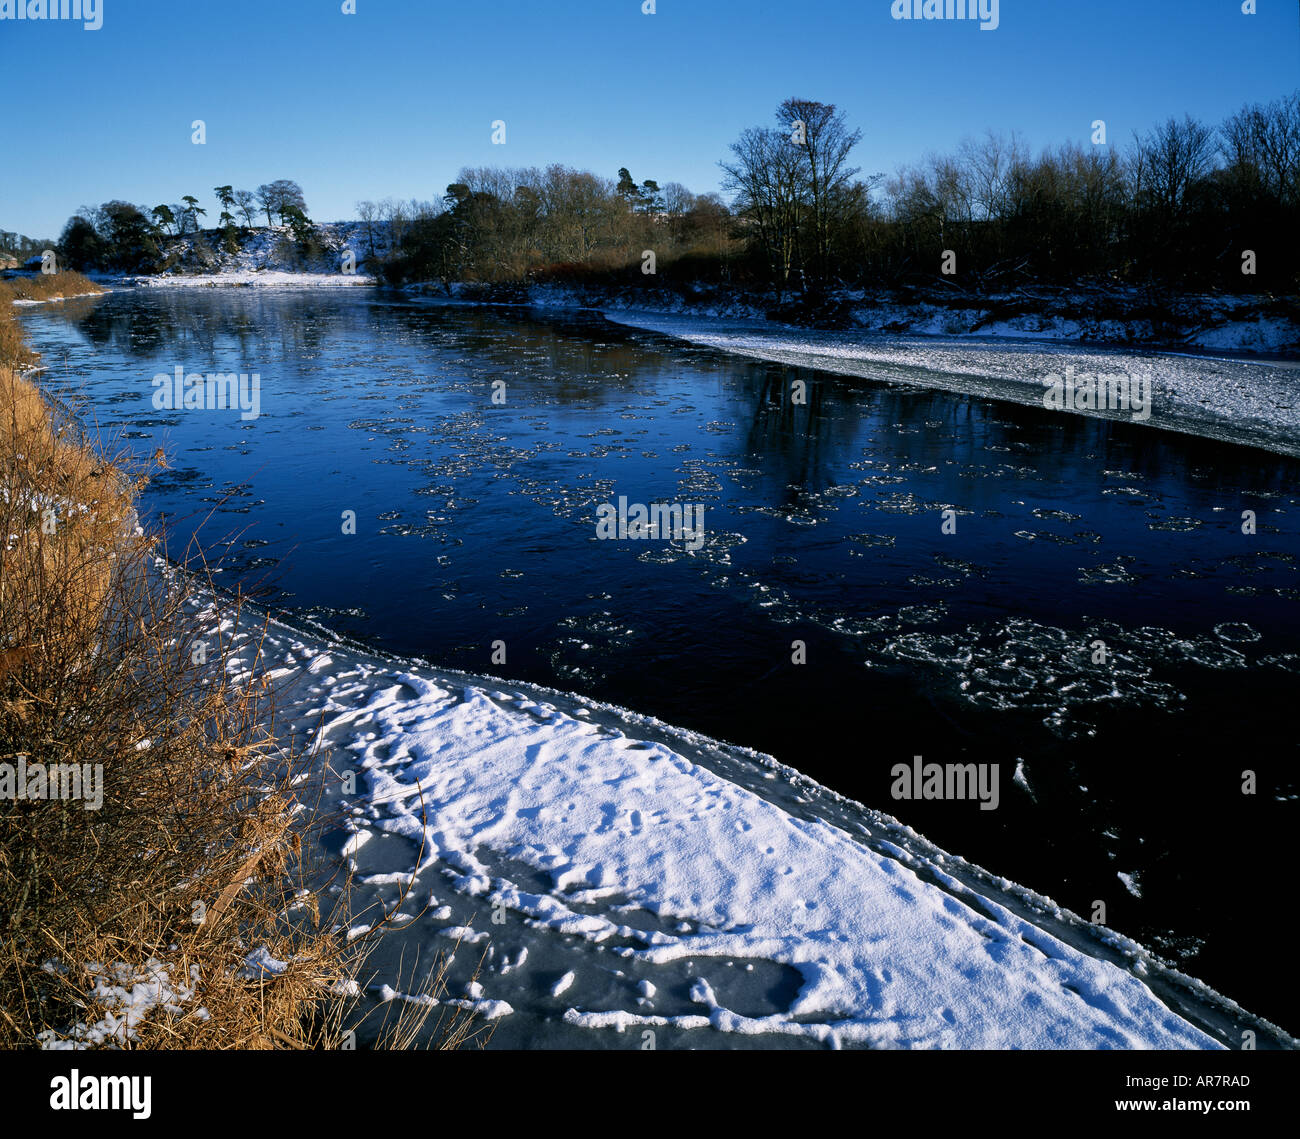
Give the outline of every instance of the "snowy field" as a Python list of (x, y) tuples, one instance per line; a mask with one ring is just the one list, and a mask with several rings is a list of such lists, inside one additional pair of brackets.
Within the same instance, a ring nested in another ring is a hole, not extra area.
[[(357, 872), (357, 899), (399, 908), (383, 946), (390, 970), (368, 986), (376, 1002), (406, 998), (396, 960), (449, 949), (484, 972), (449, 995), (497, 1022), (497, 1042), (516, 1047), (639, 1047), (651, 1030), (662, 1047), (809, 1045), (887, 1048), (1036, 1048), (1207, 1049), (1239, 1046), (1243, 1027), (1267, 1043), (1295, 1046), (1283, 1033), (1161, 964), (1134, 943), (1064, 912), (1052, 902), (943, 852), (893, 819), (841, 798), (775, 761), (579, 697), (387, 660), (273, 623), (261, 658), (283, 699), (282, 731), (320, 750), (333, 772), (325, 807), (348, 821), (327, 841), (330, 852)], [(225, 623), (245, 677), (256, 671), (250, 632)], [(342, 793), (347, 771), (355, 772), (355, 795)]]

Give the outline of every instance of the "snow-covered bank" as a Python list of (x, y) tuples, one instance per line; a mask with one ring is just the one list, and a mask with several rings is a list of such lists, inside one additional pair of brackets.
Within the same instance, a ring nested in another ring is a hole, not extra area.
[(1294, 299), (1269, 296), (1173, 294), (1156, 298), (1137, 288), (1120, 286), (1072, 290), (1044, 290), (1040, 297), (1018, 293), (994, 296), (913, 294), (837, 289), (816, 305), (784, 302), (773, 293), (698, 284), (677, 289), (655, 287), (598, 287), (544, 282), (526, 285), (503, 285), (418, 283), (406, 286), (410, 293), (444, 301), (513, 303), (557, 311), (595, 309), (611, 314), (648, 314), (698, 323), (750, 321), (774, 331), (829, 329), (860, 335), (965, 339), (994, 343), (1005, 340), (1054, 342), (1182, 351), (1187, 349), (1253, 355), (1300, 355), (1300, 308)]
[(92, 296), (103, 296), (109, 289), (97, 289), (97, 290), (52, 297), (38, 298), (23, 298), (15, 299), (12, 303), (14, 307), (22, 307), (43, 305)]
[(1251, 361), (1153, 351), (949, 337), (923, 337), (799, 329), (753, 321), (727, 321), (610, 309), (603, 314), (611, 321), (756, 359), (877, 380), (970, 394), (1044, 407), (1045, 381), (1072, 368), (1079, 378), (1121, 375), (1149, 381), (1151, 402), (1146, 419), (1124, 408), (1069, 407), (1061, 413), (1094, 415), (1300, 455), (1300, 364), (1290, 361)]
[(576, 697), (384, 659), (273, 623), (254, 663), (254, 622), (234, 632), (247, 676), (266, 669), (283, 699), (280, 723), (333, 767), (326, 807), (347, 822), (327, 840), (331, 851), (357, 868), (360, 894), (399, 910), (385, 951), (393, 971), (370, 986), (380, 1001), (403, 997), (396, 960), (461, 942), (463, 957), (485, 958), (484, 974), (456, 995), (498, 1022), (498, 1041), (515, 1046), (642, 1046), (650, 1030), (660, 1045), (708, 1047), (763, 1034), (772, 1043), (928, 1048), (1207, 1048), (1239, 1046), (1243, 1029), (1257, 1032), (1262, 1045), (1295, 1046), (1288, 1036), (1157, 962), (1139, 947), (936, 848), (891, 818), (846, 801), (770, 759)]
[(331, 274), (249, 269), (194, 275), (136, 276), (121, 279), (122, 284), (136, 287), (161, 288), (267, 287), (280, 288), (307, 288), (373, 286), (377, 283), (374, 278), (363, 274)]

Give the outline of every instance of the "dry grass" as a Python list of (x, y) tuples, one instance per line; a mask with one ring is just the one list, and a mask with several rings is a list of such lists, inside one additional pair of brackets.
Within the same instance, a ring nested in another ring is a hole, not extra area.
[(27, 367), (37, 363), (37, 356), (27, 348), (22, 339), (21, 329), (13, 317), (13, 302), (20, 300), (44, 301), (105, 292), (103, 288), (83, 275), (73, 271), (64, 271), (56, 273), (0, 279), (0, 367), (7, 365)]
[(78, 272), (65, 270), (55, 273), (42, 273), (29, 276), (18, 276), (0, 281), (0, 301), (11, 302), (18, 300), (50, 300), (82, 295), (104, 293), (104, 288)]
[[(0, 762), (75, 765), (101, 782), (98, 809), (86, 809), (93, 798), (0, 799), (0, 1030), (0, 1043), (18, 1047), (104, 1021), (114, 999), (88, 999), (101, 966), (143, 970), (149, 961), (166, 962), (170, 978), (197, 985), (193, 1000), (142, 1018), (128, 1039), (136, 1047), (270, 1047), (301, 1035), (303, 1014), (348, 971), (347, 951), (326, 930), (288, 917), (290, 872), (300, 840), (291, 783), (296, 761), (280, 752), (267, 728), (270, 712), (256, 688), (237, 688), (224, 673), (221, 646), (213, 644), (204, 622), (151, 569), (154, 542), (133, 533), (133, 497), (139, 487), (74, 438), (75, 425), (42, 413), (42, 400), (32, 387), (10, 373), (0, 379), (0, 536), (8, 536), (0, 560)], [(287, 967), (272, 978), (245, 978), (244, 957), (260, 946)]]
[[(51, 405), (0, 358), (0, 764), (78, 765), (102, 778), (98, 809), (85, 809), (92, 796), (27, 800), (0, 793), (0, 1049), (68, 1039), (133, 1048), (328, 1048), (343, 1045), (357, 990), (355, 979), (375, 938), (347, 942), (349, 891), (332, 894), (303, 856), (312, 825), (327, 823), (301, 792), (312, 757), (289, 753), (276, 740), (274, 694), (265, 683), (237, 683), (211, 613), (196, 608), (187, 577), (159, 572), (154, 538), (135, 533), (134, 501), (152, 470), (120, 455), (107, 462), (81, 433), (75, 417)], [(164, 965), (171, 983), (193, 989), (188, 999), (158, 1005), (127, 1027), (120, 1002), (102, 982), (117, 969), (127, 990)], [(409, 1045), (437, 1002), (417, 1002), (381, 1036), (380, 1046)], [(434, 1034), (440, 1046), (458, 1046), (473, 1034), (464, 1015)], [(259, 949), (277, 964), (271, 971), (248, 970), (245, 959)], [(445, 990), (437, 970), (426, 981), (429, 996)]]

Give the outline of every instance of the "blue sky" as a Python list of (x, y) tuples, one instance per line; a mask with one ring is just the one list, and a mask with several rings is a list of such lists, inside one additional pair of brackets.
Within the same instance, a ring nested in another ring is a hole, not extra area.
[[(613, 176), (624, 165), (639, 180), (678, 181), (697, 191), (719, 189), (718, 161), (744, 126), (770, 122), (776, 104), (792, 95), (839, 104), (865, 136), (853, 159), (865, 172), (886, 172), (990, 128), (1019, 131), (1034, 148), (1071, 139), (1086, 141), (1094, 118), (1105, 118), (1112, 143), (1175, 113), (1216, 122), (1248, 100), (1269, 100), (1300, 87), (1300, 0), (1258, 0), (1258, 15), (1242, 15), (1240, 0), (1000, 0), (998, 30), (982, 32), (974, 22), (894, 21), (889, 0), (657, 0), (657, 14), (642, 15), (641, 0), (358, 0), (356, 15), (343, 15), (341, 0), (103, 0), (103, 27), (96, 32), (58, 21), (0, 21), (3, 169), (0, 173), (0, 228), (53, 237), (77, 206), (120, 197), (148, 206), (194, 193), (215, 217), (211, 188), (228, 182), (245, 189), (283, 176), (299, 181), (316, 221), (352, 217), (359, 198), (436, 198), (464, 165), (529, 166), (560, 162)], [(491, 145), (491, 122), (506, 120), (507, 144)], [(206, 121), (207, 144), (191, 144), (192, 120)]]

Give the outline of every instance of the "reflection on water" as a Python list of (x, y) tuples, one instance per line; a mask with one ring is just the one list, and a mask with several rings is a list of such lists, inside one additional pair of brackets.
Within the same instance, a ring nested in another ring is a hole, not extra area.
[[(145, 453), (165, 445), (174, 465), (150, 488), (145, 505), (179, 552), (195, 534), (228, 583), (259, 590), (268, 603), (397, 653), (578, 691), (773, 754), (845, 794), (895, 813), (940, 844), (1048, 894), (1084, 915), (1104, 899), (1110, 924), (1144, 940), (1240, 1001), (1294, 1028), (1294, 998), (1248, 964), (1252, 939), (1281, 935), (1269, 874), (1243, 872), (1281, 863), (1296, 797), (1296, 739), (1287, 714), (1300, 661), (1296, 461), (1134, 425), (734, 358), (583, 316), (536, 318), (511, 311), (421, 307), (359, 290), (281, 293), (247, 290), (125, 292), (25, 316), (59, 390), (80, 391), (101, 427)], [(892, 802), (890, 768), (918, 754), (935, 761), (1002, 764), (1002, 804), (994, 813), (962, 803)], [(258, 372), (263, 416), (245, 423), (236, 412), (155, 412), (150, 379), (179, 365), (189, 372)], [(595, 509), (618, 500), (703, 504), (708, 535), (704, 547), (596, 539)], [(1240, 795), (1241, 771), (1256, 770), (1262, 793)], [(1258, 533), (1242, 534), (1242, 510), (1256, 511)], [(492, 663), (492, 642), (505, 642), (506, 663)], [(955, 511), (956, 533), (941, 532), (945, 510)], [(344, 511), (355, 511), (356, 534), (344, 533)]]

